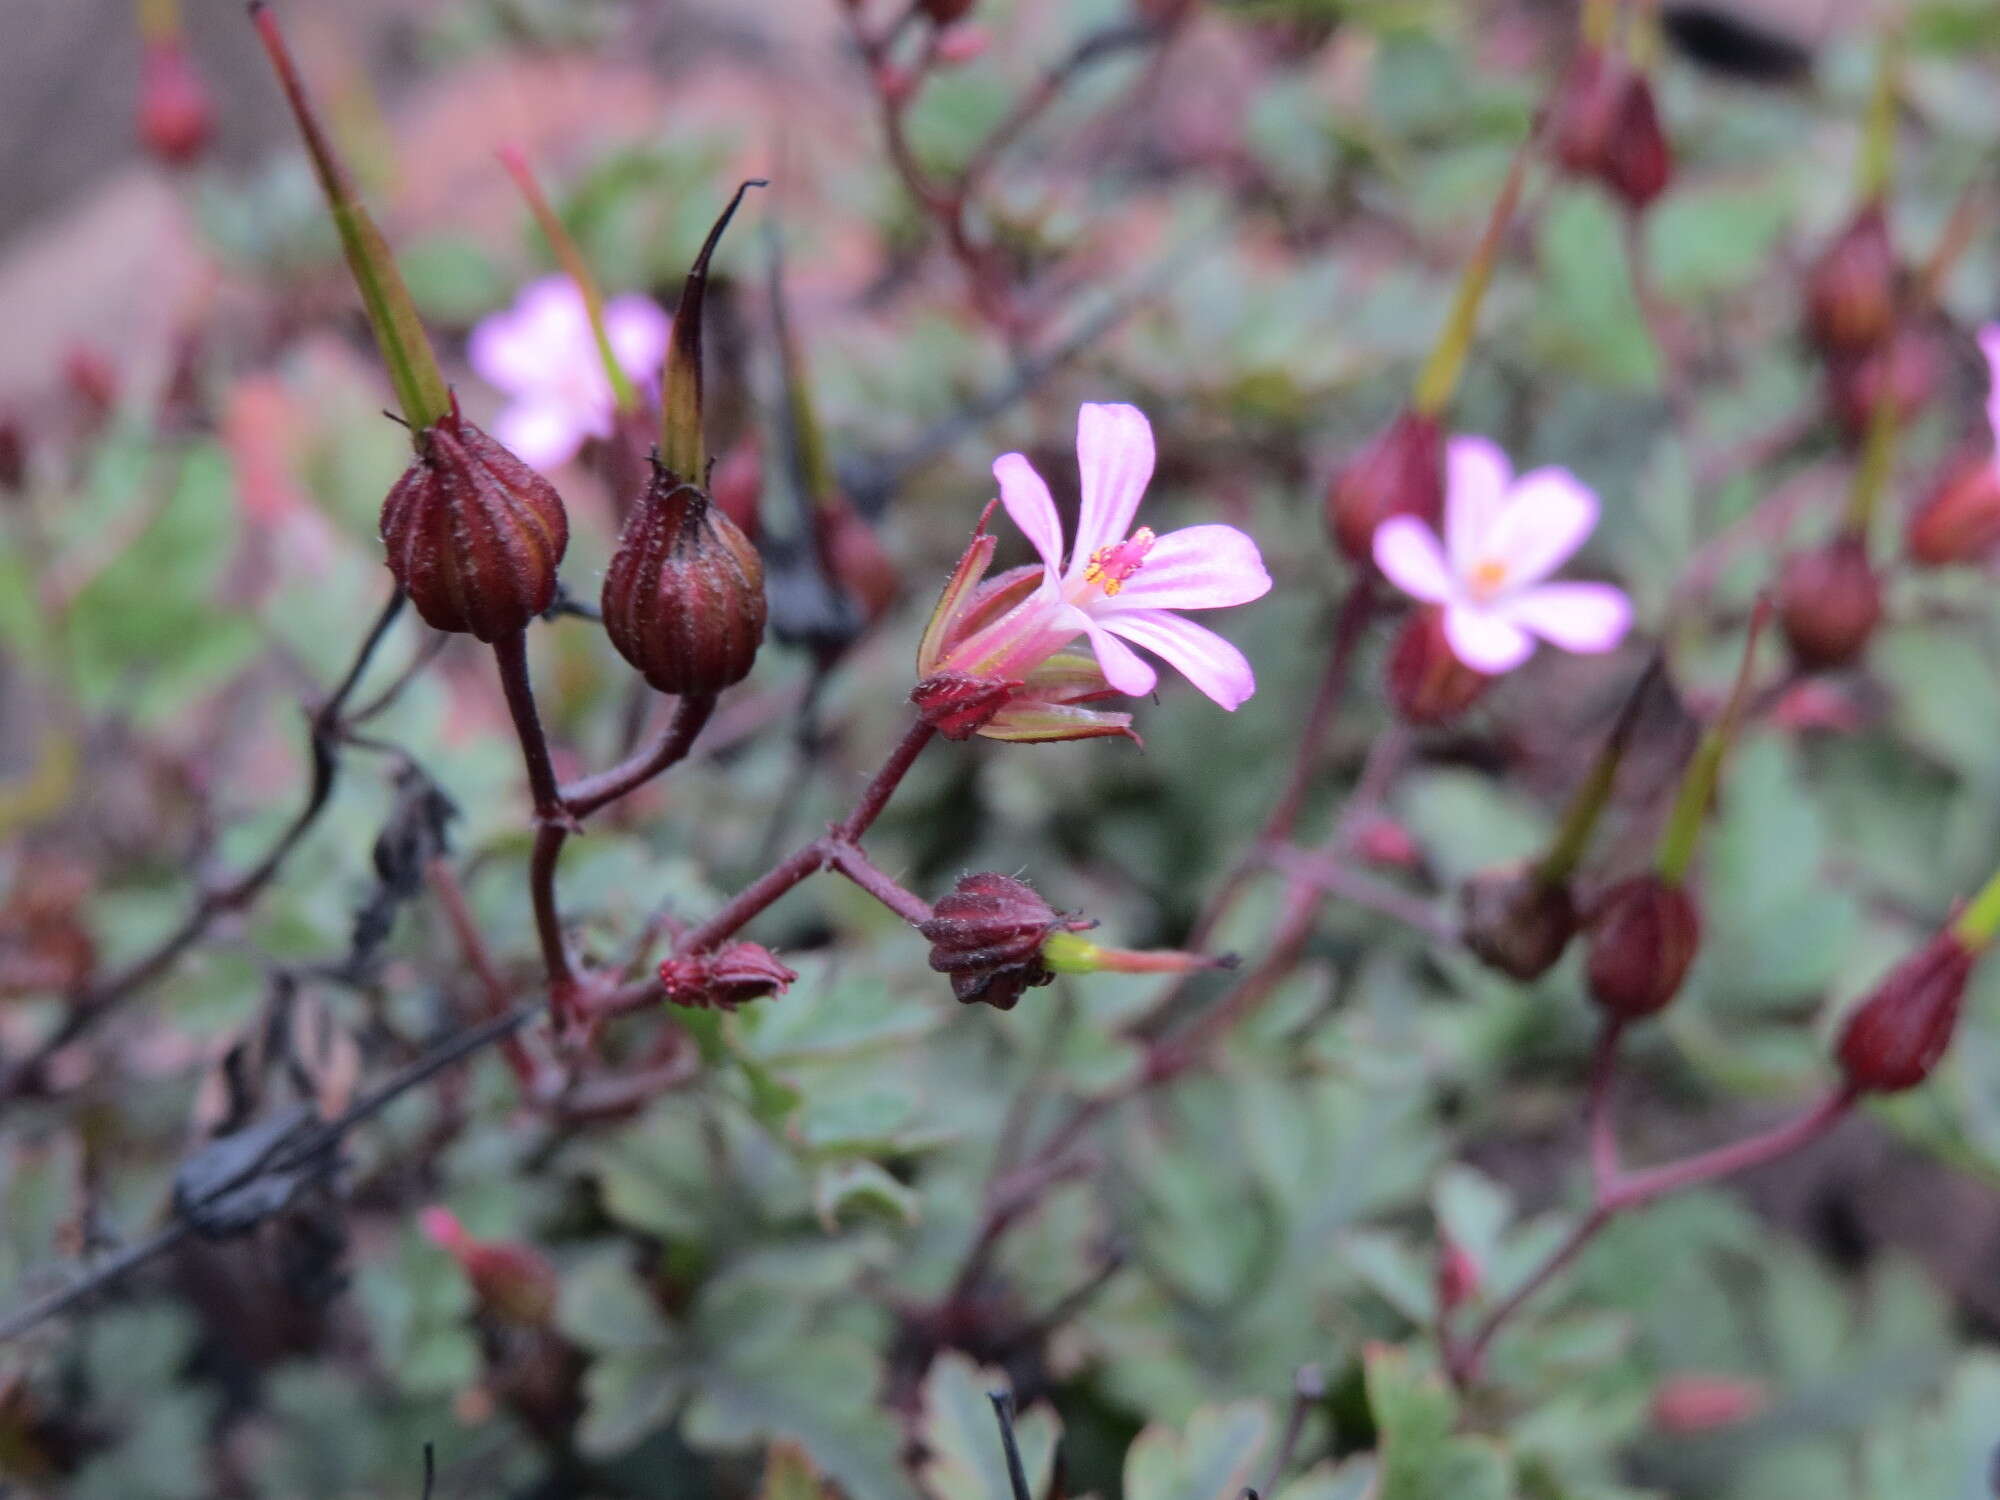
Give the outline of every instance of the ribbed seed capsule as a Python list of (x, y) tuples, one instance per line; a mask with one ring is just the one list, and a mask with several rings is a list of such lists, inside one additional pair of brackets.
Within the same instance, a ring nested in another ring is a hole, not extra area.
[(568, 541), (566, 512), (556, 491), (546, 479), (454, 409), (445, 418), (419, 435), (417, 458), (389, 492), (379, 523), (389, 567), (424, 620), (438, 630), (469, 633), (488, 644), (517, 634), (554, 601), (558, 568)]
[(754, 546), (702, 489), (657, 466), (646, 492), (628, 520), (609, 565), (602, 594), (604, 625), (616, 649), (660, 692), (679, 695), (713, 695), (741, 680), (750, 670), (763, 636), (767, 614), (762, 562)]

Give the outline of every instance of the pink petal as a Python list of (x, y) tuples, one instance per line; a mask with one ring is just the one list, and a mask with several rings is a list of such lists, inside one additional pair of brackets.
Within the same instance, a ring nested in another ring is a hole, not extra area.
[(1454, 604), (1445, 608), (1444, 631), (1451, 649), (1465, 665), (1489, 675), (1499, 675), (1521, 665), (1534, 651), (1534, 639), (1524, 630), (1496, 613), (1472, 605)]
[(610, 299), (604, 310), (607, 337), (621, 368), (634, 380), (642, 382), (658, 378), (670, 336), (671, 319), (655, 302), (641, 295), (625, 295)]
[(1131, 696), (1144, 696), (1152, 692), (1157, 682), (1157, 672), (1105, 627), (1078, 611), (1077, 617), (1082, 619), (1092, 648), (1108, 682), (1121, 693)]
[(1398, 588), (1424, 602), (1444, 602), (1456, 596), (1459, 587), (1447, 564), (1435, 533), (1418, 518), (1398, 514), (1381, 523), (1373, 538), (1373, 554), (1377, 566)]
[(1009, 516), (1035, 547), (1048, 571), (1053, 574), (1061, 569), (1062, 535), (1060, 520), (1046, 484), (1022, 453), (1007, 453), (995, 460), (991, 469), (1000, 489), (1002, 502)]
[(1533, 470), (1515, 482), (1487, 535), (1487, 555), (1506, 566), (1505, 588), (1514, 589), (1537, 583), (1566, 562), (1585, 541), (1597, 523), (1600, 505), (1594, 492), (1567, 470), (1552, 467)]
[(1632, 615), (1630, 601), (1622, 591), (1610, 585), (1595, 583), (1559, 583), (1542, 585), (1509, 598), (1497, 606), (1507, 619), (1567, 651), (1589, 654), (1605, 652), (1617, 647), (1630, 627)]
[(2000, 450), (2000, 322), (1983, 326), (1978, 335), (1980, 346), (1989, 366), (1990, 381), (1987, 413), (1994, 436), (1996, 450)]
[(1255, 676), (1248, 661), (1237, 648), (1211, 630), (1162, 610), (1121, 612), (1104, 619), (1104, 627), (1155, 653), (1177, 669), (1200, 691), (1227, 710), (1234, 710), (1255, 692)]
[(1511, 477), (1511, 464), (1501, 447), (1482, 436), (1464, 435), (1451, 437), (1446, 449), (1445, 543), (1452, 570), (1463, 578), (1490, 550), (1486, 535), (1505, 502)]
[(516, 315), (510, 311), (492, 315), (476, 324), (470, 335), (467, 352), (469, 363), (482, 380), (507, 394), (516, 394), (539, 385), (546, 362), (546, 355), (524, 332)]
[(492, 426), (492, 435), (531, 467), (544, 470), (558, 467), (573, 458), (590, 432), (586, 424), (579, 422), (574, 411), (562, 403), (544, 400), (528, 400), (512, 403), (502, 411)]
[(1124, 540), (1154, 468), (1155, 452), (1150, 424), (1144, 414), (1131, 405), (1085, 403), (1079, 410), (1077, 446), (1081, 480), (1081, 505), (1077, 537), (1069, 575), (1078, 576), (1094, 551)]
[(1268, 592), (1272, 584), (1254, 540), (1237, 528), (1219, 523), (1182, 528), (1157, 538), (1138, 569), (1115, 595), (1104, 595), (1092, 600), (1092, 611), (1100, 617), (1130, 608), (1199, 609), (1227, 607), (1250, 602)]

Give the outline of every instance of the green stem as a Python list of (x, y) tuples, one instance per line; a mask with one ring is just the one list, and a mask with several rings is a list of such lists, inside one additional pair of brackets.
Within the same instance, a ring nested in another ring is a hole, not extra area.
[(1554, 841), (1535, 869), (1536, 879), (1546, 887), (1561, 884), (1571, 877), (1610, 798), (1617, 772), (1635, 731), (1641, 704), (1663, 664), (1656, 653), (1629, 693), (1608, 738), (1565, 811)]
[(1475, 334), (1479, 311), (1503, 240), (1517, 205), (1534, 143), (1533, 133), (1515, 154), (1478, 245), (1461, 276), (1446, 322), (1413, 388), (1412, 403), (1417, 412), (1434, 417), (1446, 407), (1458, 384)]
[(1881, 387), (1871, 414), (1864, 450), (1843, 515), (1842, 531), (1865, 539), (1892, 472), (1901, 422), (1895, 387), (1895, 334), (1872, 356), (1882, 362)]
[(1863, 142), (1857, 170), (1857, 198), (1865, 203), (1884, 199), (1893, 181), (1896, 118), (1900, 79), (1901, 44), (1899, 31), (1892, 26), (1885, 29), (1880, 41)]
[(250, 13), (299, 126), (347, 260), (404, 415), (414, 433), (435, 425), (451, 410), (449, 391), (410, 297), (383, 238), (354, 191), (350, 177), (321, 128), (275, 18), (261, 0), (251, 0)]
[(508, 145), (499, 149), (497, 156), (517, 185), (559, 265), (578, 290), (584, 302), (597, 350), (613, 393), (617, 411), (628, 414), (638, 410), (638, 393), (617, 358), (606, 325), (603, 297), (580, 250), (541, 189), (520, 146)]
[(1738, 729), (1747, 700), (1757, 644), (1772, 612), (1769, 598), (1759, 598), (1752, 615), (1738, 672), (1722, 716), (1704, 735), (1683, 779), (1657, 854), (1657, 874), (1670, 886), (1683, 882), (1719, 778), (1722, 763)]

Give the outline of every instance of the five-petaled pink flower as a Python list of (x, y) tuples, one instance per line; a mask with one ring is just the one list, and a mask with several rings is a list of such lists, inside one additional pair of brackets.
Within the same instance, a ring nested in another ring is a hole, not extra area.
[[(609, 436), (616, 400), (598, 349), (582, 295), (569, 277), (549, 276), (526, 287), (512, 308), (485, 318), (473, 329), (467, 355), (477, 374), (512, 398), (492, 426), (493, 435), (525, 461), (538, 468), (552, 468), (570, 460), (588, 438)], [(621, 369), (642, 387), (655, 379), (667, 347), (672, 320), (656, 304), (641, 295), (611, 298), (604, 310), (607, 337)]]
[[(1254, 673), (1241, 652), (1221, 637), (1173, 612), (1244, 604), (1265, 594), (1271, 585), (1254, 540), (1228, 524), (1198, 525), (1162, 534), (1131, 525), (1153, 470), (1155, 455), (1151, 426), (1138, 408), (1122, 404), (1085, 404), (1080, 408), (1077, 443), (1081, 481), (1080, 522), (1066, 562), (1061, 522), (1047, 486), (1021, 453), (1006, 453), (992, 465), (1003, 506), (1040, 554), (1040, 566), (1017, 570), (974, 593), (965, 571), (991, 555), (991, 538), (976, 537), (920, 653), (920, 670), (974, 681), (1023, 685), (1018, 700), (1075, 704), (1110, 690), (1139, 697), (1153, 691), (1158, 672), (1132, 648), (1138, 646), (1165, 660), (1220, 706), (1233, 711), (1255, 691)], [(1062, 650), (1080, 636), (1085, 637), (1095, 661)]]
[(1513, 669), (1534, 653), (1536, 636), (1571, 652), (1594, 653), (1615, 649), (1631, 624), (1630, 600), (1614, 586), (1590, 583), (1549, 583), (1543, 581), (1573, 555), (1594, 528), (1600, 511), (1596, 495), (1564, 468), (1542, 468), (1513, 479), (1506, 455), (1487, 438), (1453, 437), (1448, 448), (1444, 541), (1417, 517), (1394, 516), (1374, 533), (1373, 552), (1378, 567), (1394, 584), (1421, 601), (1441, 606), (1446, 640), (1463, 664), (1489, 676)]

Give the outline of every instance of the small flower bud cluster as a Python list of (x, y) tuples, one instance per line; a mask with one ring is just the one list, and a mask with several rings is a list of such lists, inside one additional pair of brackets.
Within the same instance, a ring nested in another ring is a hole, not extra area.
[(783, 994), (798, 976), (765, 947), (752, 942), (735, 942), (713, 951), (671, 957), (661, 963), (657, 972), (668, 1003), (694, 1008), (732, 1010), (757, 999)]

